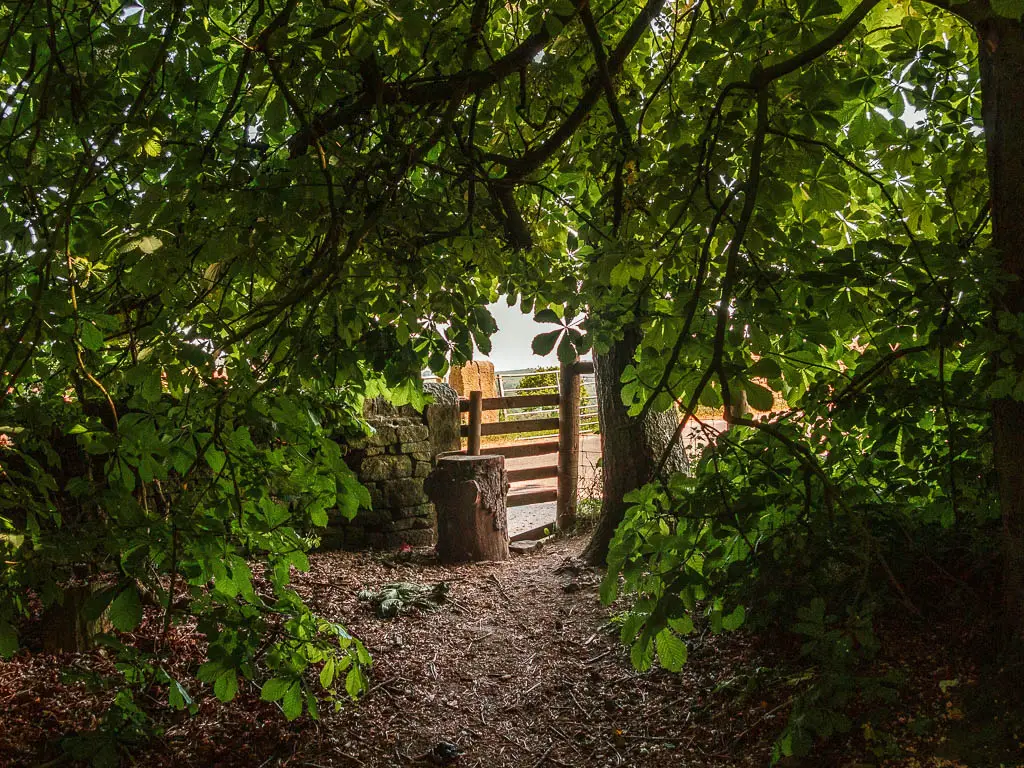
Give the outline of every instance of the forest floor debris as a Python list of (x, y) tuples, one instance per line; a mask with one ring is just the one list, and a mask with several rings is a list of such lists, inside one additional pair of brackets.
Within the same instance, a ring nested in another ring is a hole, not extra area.
[[(451, 744), (452, 764), (469, 768), (767, 766), (773, 742), (786, 722), (796, 689), (786, 671), (792, 648), (774, 647), (743, 632), (720, 636), (700, 632), (690, 639), (690, 660), (678, 676), (656, 668), (642, 675), (632, 669), (609, 610), (597, 598), (598, 572), (576, 559), (584, 540), (556, 540), (534, 555), (505, 561), (443, 567), (421, 552), (400, 563), (368, 553), (325, 553), (313, 556), (310, 573), (296, 575), (297, 589), (326, 617), (343, 622), (375, 655), (370, 692), (363, 701), (334, 713), (324, 706), (320, 723), (304, 718), (288, 724), (275, 705), (260, 701), (258, 686), (245, 682), (236, 701), (223, 706), (193, 683), (189, 691), (200, 706), (196, 716), (162, 714), (160, 737), (134, 751), (134, 758), (146, 766), (326, 766), (378, 768), (422, 765), (441, 743)], [(900, 679), (896, 707), (871, 714), (869, 728), (855, 729), (804, 765), (929, 767), (977, 765), (958, 758), (956, 742), (946, 737), (963, 722), (962, 697), (976, 685), (977, 673), (967, 655), (936, 658), (942, 626), (910, 635), (905, 626), (898, 653), (879, 659), (880, 669)], [(112, 663), (102, 650), (80, 655), (23, 653), (0, 667), (0, 765), (32, 766), (60, 757), (59, 739), (92, 728), (114, 694), (90, 681), (92, 672), (111, 672)], [(437, 611), (411, 611), (399, 621), (383, 621), (359, 595), (401, 582), (448, 584), (448, 599)], [(173, 665), (182, 672), (202, 659), (203, 638), (187, 626), (172, 629)], [(145, 623), (139, 634), (159, 630)]]

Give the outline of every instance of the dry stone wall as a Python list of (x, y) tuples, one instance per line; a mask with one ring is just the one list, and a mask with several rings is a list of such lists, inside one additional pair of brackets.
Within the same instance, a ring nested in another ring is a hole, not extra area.
[(346, 462), (370, 493), (372, 508), (359, 510), (354, 520), (346, 520), (340, 515), (332, 516), (323, 538), (322, 549), (394, 548), (401, 545), (424, 546), (433, 544), (436, 534), (436, 514), (424, 491), (424, 479), (432, 471), (437, 453), (460, 449), (458, 397), (452, 389), (444, 384), (428, 383), (423, 386), (435, 399), (421, 414), (410, 406), (396, 407), (381, 398), (367, 402), (363, 416), (373, 429), (373, 433), (367, 436), (343, 440)]

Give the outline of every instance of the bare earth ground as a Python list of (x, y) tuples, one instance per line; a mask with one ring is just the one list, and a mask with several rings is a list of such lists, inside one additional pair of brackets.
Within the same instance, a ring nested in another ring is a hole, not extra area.
[[(690, 660), (681, 674), (635, 672), (608, 619), (612, 612), (597, 601), (598, 572), (574, 566), (584, 538), (552, 542), (540, 552), (504, 562), (441, 567), (421, 552), (405, 563), (370, 553), (327, 553), (314, 556), (311, 572), (296, 575), (299, 588), (326, 617), (342, 622), (367, 645), (375, 659), (370, 693), (362, 702), (333, 714), (326, 706), (320, 723), (306, 718), (287, 724), (276, 705), (259, 701), (256, 684), (244, 683), (235, 702), (221, 706), (193, 680), (188, 689), (203, 704), (196, 717), (161, 715), (162, 736), (123, 762), (151, 766), (429, 766), (421, 757), (441, 740), (455, 742), (464, 752), (457, 766), (496, 768), (620, 766), (657, 767), (767, 765), (772, 741), (785, 723), (795, 688), (783, 680), (783, 659), (743, 633), (691, 637)], [(110, 670), (111, 662), (99, 651), (75, 656), (24, 652), (10, 662), (0, 662), (0, 765), (39, 765), (60, 756), (59, 738), (94, 726), (113, 693), (62, 677), (59, 668)], [(901, 670), (908, 682), (903, 709), (909, 716), (876, 729), (902, 747), (900, 758), (887, 759), (872, 748), (879, 735), (855, 731), (824, 758), (803, 765), (866, 767), (888, 765), (905, 767), (974, 765), (933, 757), (909, 732), (916, 716), (925, 713), (938, 724), (957, 717), (954, 703), (937, 682), (954, 679), (970, 685), (968, 662), (934, 658), (928, 648), (935, 638), (924, 637), (919, 650), (913, 644), (885, 663)], [(391, 621), (378, 619), (356, 596), (360, 589), (402, 580), (450, 583), (450, 602), (437, 612), (405, 614)], [(187, 628), (178, 628), (173, 638), (170, 667), (182, 674), (201, 659), (201, 639)], [(155, 614), (140, 629), (139, 645), (157, 634)], [(151, 702), (166, 701), (166, 693), (153, 687)]]

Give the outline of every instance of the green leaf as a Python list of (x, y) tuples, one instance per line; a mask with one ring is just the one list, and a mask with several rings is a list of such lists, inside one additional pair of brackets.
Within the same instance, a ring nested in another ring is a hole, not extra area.
[(218, 449), (212, 446), (206, 450), (204, 455), (207, 463), (210, 468), (215, 474), (219, 474), (223, 468), (226, 462), (226, 458), (224, 453)]
[(131, 585), (119, 593), (111, 604), (108, 613), (108, 617), (116, 629), (123, 632), (131, 632), (142, 622), (143, 610), (139, 592), (135, 586)]
[(333, 682), (335, 673), (335, 661), (333, 657), (325, 662), (319, 676), (320, 682), (323, 688), (328, 689), (330, 688)]
[(13, 626), (9, 623), (4, 621), (0, 621), (0, 657), (9, 658), (13, 656), (17, 651), (19, 647), (17, 633)]
[(996, 14), (1005, 18), (1015, 19), (1020, 20), (1024, 14), (1024, 0), (990, 0), (990, 4), (992, 11)]
[(216, 680), (214, 686), (214, 692), (217, 698), (223, 702), (228, 702), (234, 699), (238, 689), (238, 679), (235, 670), (227, 670), (220, 675)]
[(138, 242), (138, 247), (143, 253), (150, 254), (154, 252), (163, 246), (163, 242), (158, 238), (154, 236), (143, 236)]
[(560, 328), (553, 331), (547, 332), (540, 334), (533, 339), (531, 347), (534, 354), (544, 356), (549, 355), (554, 348), (559, 336), (563, 333), (563, 329)]
[(659, 663), (666, 669), (673, 672), (680, 672), (687, 659), (687, 647), (684, 641), (667, 629), (663, 629), (657, 635), (655, 641)]
[(365, 676), (360, 666), (353, 665), (346, 676), (345, 687), (350, 698), (355, 699), (359, 697), (366, 689), (366, 683)]
[(104, 344), (104, 336), (100, 330), (91, 322), (86, 322), (81, 325), (80, 335), (82, 344), (86, 349), (93, 350), (98, 350), (102, 348)]
[(303, 696), (301, 686), (299, 682), (295, 681), (286, 691), (281, 700), (282, 709), (287, 719), (290, 721), (294, 720), (302, 714), (303, 704)]
[(633, 644), (630, 650), (630, 656), (631, 662), (634, 668), (639, 671), (646, 671), (650, 669), (653, 659), (652, 644), (647, 634), (643, 633)]
[(193, 700), (184, 687), (175, 679), (170, 679), (168, 686), (168, 703), (171, 708), (180, 711), (193, 704)]
[(768, 357), (761, 357), (758, 361), (754, 362), (748, 369), (747, 374), (749, 378), (761, 378), (772, 379), (781, 377), (782, 373), (781, 368), (776, 360)]
[(759, 384), (749, 381), (744, 381), (743, 386), (747, 396), (748, 404), (754, 409), (758, 411), (771, 411), (774, 403), (774, 395), (771, 390)]
[(729, 614), (722, 617), (722, 627), (727, 630), (732, 631), (738, 629), (745, 622), (745, 606), (739, 605)]
[(569, 336), (565, 334), (559, 344), (557, 353), (559, 361), (564, 364), (568, 364), (574, 362), (577, 357), (576, 349)]
[(280, 700), (293, 684), (293, 680), (276, 677), (268, 680), (262, 685), (260, 698), (265, 701), (272, 702)]
[(539, 311), (534, 317), (534, 322), (541, 323), (561, 323), (561, 319), (553, 309), (546, 308)]

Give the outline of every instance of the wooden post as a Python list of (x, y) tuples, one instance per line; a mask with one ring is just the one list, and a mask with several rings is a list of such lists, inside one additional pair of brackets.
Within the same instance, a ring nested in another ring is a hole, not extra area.
[(467, 443), (467, 455), (472, 456), (479, 456), (481, 447), (481, 435), (483, 414), (482, 407), (482, 391), (476, 390), (470, 392), (469, 429), (469, 433)]
[(467, 456), (463, 455), (450, 455), (438, 458), (436, 468), (425, 481), (425, 490), (437, 509), (437, 555), (442, 563), (489, 560), (505, 560), (509, 558), (506, 506), (506, 496), (509, 486), (502, 455)]
[(577, 359), (574, 363), (562, 364), (560, 374), (559, 425), (559, 445), (557, 482), (558, 492), (556, 506), (556, 525), (559, 530), (566, 531), (574, 525), (576, 520), (578, 489), (581, 381)]

